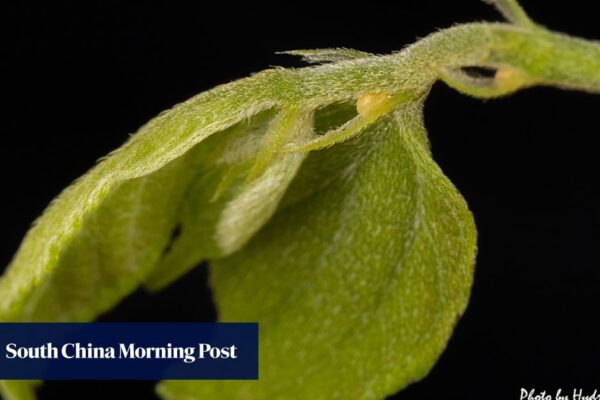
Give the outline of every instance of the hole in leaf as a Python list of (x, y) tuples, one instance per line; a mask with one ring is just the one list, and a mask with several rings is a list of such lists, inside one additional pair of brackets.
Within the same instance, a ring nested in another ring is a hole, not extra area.
[(174, 227), (168, 242), (164, 249), (163, 254), (167, 254), (170, 251), (174, 244), (176, 240), (180, 237), (182, 229), (181, 224), (179, 223)]
[(494, 79), (497, 71), (497, 69), (488, 67), (476, 66), (466, 66), (461, 68), (462, 72), (463, 72), (468, 76), (475, 79)]

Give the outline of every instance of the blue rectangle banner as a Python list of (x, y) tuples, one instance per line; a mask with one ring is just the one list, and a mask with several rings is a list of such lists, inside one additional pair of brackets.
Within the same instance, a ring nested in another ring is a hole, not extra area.
[(254, 323), (0, 323), (0, 379), (13, 380), (19, 379), (66, 380), (148, 380), (171, 379), (251, 380), (258, 379), (258, 324)]

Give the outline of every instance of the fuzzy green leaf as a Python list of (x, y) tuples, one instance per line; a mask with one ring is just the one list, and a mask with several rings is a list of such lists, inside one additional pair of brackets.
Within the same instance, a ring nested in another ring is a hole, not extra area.
[[(167, 399), (274, 399), (364, 399), (381, 398), (424, 376), (443, 350), (457, 318), (465, 308), (471, 287), (476, 236), (472, 216), (462, 198), (432, 160), (425, 140), (419, 103), (399, 110), (373, 126), (358, 139), (310, 155), (273, 220), (244, 249), (212, 266), (212, 285), (221, 321), (258, 321), (260, 328), (260, 377), (259, 381), (235, 382), (172, 381), (161, 384), (158, 392)], [(327, 184), (311, 194), (306, 186), (317, 175)]]
[(249, 93), (243, 91), (250, 87), (255, 78), (246, 81), (242, 89), (238, 90), (239, 83), (234, 83), (200, 95), (151, 121), (127, 143), (67, 189), (52, 203), (28, 233), (10, 266), (0, 280), (0, 321), (85, 321), (112, 307), (120, 298), (132, 291), (159, 260), (176, 223), (175, 215), (186, 189), (196, 172), (188, 166), (195, 161), (194, 146), (216, 131), (220, 131), (269, 107), (266, 102), (253, 97), (254, 108), (247, 107)]
[[(153, 119), (120, 148), (59, 195), (29, 231), (5, 274), (0, 279), (0, 321), (87, 321), (107, 310), (142, 283), (152, 290), (161, 289), (204, 258), (213, 261), (211, 281), (222, 321), (260, 321), (260, 380), (256, 382), (163, 382), (158, 389), (168, 399), (381, 398), (424, 376), (443, 350), (456, 320), (467, 305), (476, 241), (472, 218), (462, 198), (430, 158), (420, 107), (431, 86), (439, 79), (463, 93), (484, 98), (498, 97), (536, 84), (600, 92), (600, 44), (549, 31), (531, 21), (515, 0), (493, 1), (513, 24), (474, 23), (456, 26), (431, 35), (395, 54), (377, 56), (346, 49), (304, 50), (290, 52), (322, 65), (294, 70), (274, 69), (205, 92)], [(0, 382), (0, 393), (8, 400), (33, 400), (35, 381)], [(493, 77), (472, 77), (465, 68), (477, 66), (495, 70)]]
[(312, 124), (311, 113), (288, 110), (272, 118), (272, 113), (268, 112), (218, 135), (211, 141), (218, 144), (216, 150), (213, 143), (206, 143), (203, 148), (210, 150), (194, 156), (197, 163), (193, 169), (199, 171), (197, 177), (189, 186), (177, 219), (181, 232), (145, 282), (148, 289), (157, 290), (167, 285), (201, 261), (226, 256), (239, 249), (272, 215), (306, 155), (299, 153), (290, 154), (274, 153), (270, 146), (277, 146), (277, 142), (283, 139), (290, 140), (306, 137)]

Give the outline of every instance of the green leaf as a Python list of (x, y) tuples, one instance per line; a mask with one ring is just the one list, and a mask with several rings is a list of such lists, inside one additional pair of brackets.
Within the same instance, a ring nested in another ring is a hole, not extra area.
[[(219, 149), (208, 154), (196, 155), (194, 159), (203, 164), (193, 168), (199, 171), (199, 176), (189, 187), (178, 217), (181, 232), (155, 269), (146, 279), (146, 286), (152, 290), (161, 289), (203, 260), (223, 257), (239, 249), (271, 217), (306, 155), (301, 153), (278, 153), (274, 152), (282, 140), (292, 140), (304, 138), (309, 134), (312, 123), (312, 113), (288, 109), (271, 119), (272, 114), (256, 117), (257, 121), (246, 123), (215, 136), (213, 141), (220, 144)], [(252, 148), (251, 141), (260, 145), (246, 156), (239, 154)]]
[[(513, 24), (472, 23), (441, 30), (395, 54), (375, 56), (346, 49), (304, 50), (289, 52), (323, 65), (291, 70), (276, 68), (205, 92), (162, 114), (140, 129), (131, 139), (57, 197), (29, 231), (5, 274), (0, 279), (0, 321), (87, 321), (110, 308), (142, 283), (152, 291), (166, 286), (202, 259), (213, 260), (211, 280), (222, 321), (260, 321), (261, 377), (257, 382), (164, 382), (158, 389), (167, 398), (249, 399), (280, 398), (381, 398), (424, 376), (443, 350), (455, 321), (467, 305), (476, 241), (472, 218), (462, 198), (431, 159), (420, 106), (431, 86), (439, 79), (463, 93), (488, 99), (537, 84), (600, 93), (600, 44), (548, 31), (530, 20), (515, 0), (493, 1)], [(35, 382), (0, 382), (0, 393), (9, 400), (32, 400)], [(496, 70), (494, 77), (472, 77), (465, 68), (475, 66)]]
[(148, 123), (127, 143), (58, 196), (29, 231), (11, 264), (0, 280), (0, 321), (86, 321), (108, 309), (124, 296), (133, 290), (159, 260), (176, 224), (176, 214), (185, 191), (196, 171), (188, 166), (195, 161), (194, 147), (215, 132), (220, 131), (269, 107), (268, 103), (255, 94), (252, 84), (264, 78), (259, 76), (220, 87), (191, 99)]
[[(258, 381), (168, 381), (159, 385), (159, 392), (165, 399), (376, 399), (392, 393), (425, 375), (443, 350), (458, 316), (464, 311), (471, 288), (476, 237), (472, 216), (460, 195), (431, 159), (422, 125), (421, 104), (417, 103), (400, 109), (373, 126), (359, 138), (309, 156), (276, 215), (243, 249), (230, 257), (213, 263), (211, 280), (220, 321), (258, 321), (260, 329), (260, 377)], [(311, 190), (315, 176), (326, 182), (318, 191)]]

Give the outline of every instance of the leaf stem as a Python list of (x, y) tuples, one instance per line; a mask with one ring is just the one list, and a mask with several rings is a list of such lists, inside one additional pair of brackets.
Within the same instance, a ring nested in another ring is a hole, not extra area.
[[(293, 105), (308, 109), (315, 109), (332, 103), (354, 99), (365, 93), (386, 92), (393, 96), (400, 93), (408, 94), (407, 102), (415, 101), (423, 97), (436, 80), (441, 79), (463, 93), (485, 98), (508, 94), (519, 89), (535, 85), (546, 85), (592, 92), (600, 92), (600, 43), (549, 31), (540, 27), (530, 28), (504, 23), (470, 23), (445, 29), (428, 36), (400, 52), (389, 55), (366, 57), (313, 67), (290, 70), (269, 70), (259, 77), (255, 93), (283, 82), (287, 83), (286, 90), (268, 91), (275, 103), (285, 106)], [(501, 71), (494, 82), (470, 81), (458, 69), (479, 66)]]
[(534, 28), (538, 25), (531, 20), (523, 9), (516, 0), (483, 0), (495, 6), (506, 19), (516, 25), (529, 28)]

